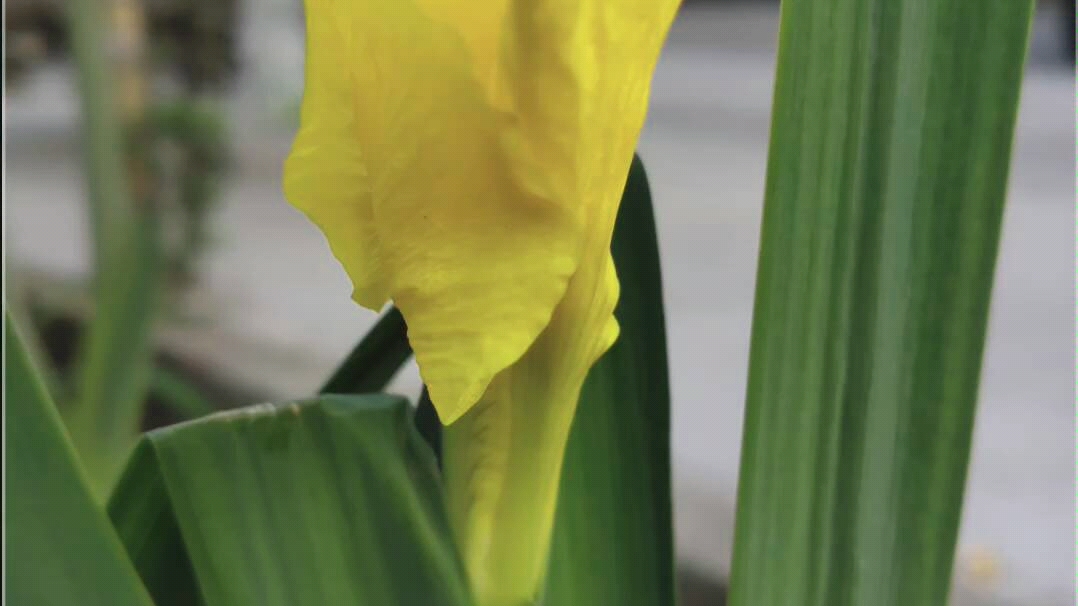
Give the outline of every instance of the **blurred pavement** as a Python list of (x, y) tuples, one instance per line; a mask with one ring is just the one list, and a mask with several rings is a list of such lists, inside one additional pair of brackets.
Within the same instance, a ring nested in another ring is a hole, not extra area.
[[(722, 8), (690, 7), (675, 27), (654, 82), (652, 107), (640, 147), (654, 191), (662, 246), (674, 410), (673, 431), (679, 550), (693, 567), (723, 573), (729, 559), (760, 215), (764, 181), (777, 15), (774, 8), (736, 5)], [(966, 595), (1028, 606), (1074, 605), (1075, 553), (1075, 303), (1074, 262), (1075, 204), (1074, 72), (1053, 60), (1059, 27), (1047, 12), (1039, 16), (1024, 89), (993, 306), (957, 573)], [(268, 1), (249, 10), (246, 44), (252, 70), (228, 103), (241, 160), (215, 224), (220, 239), (207, 264), (203, 294), (219, 330), (247, 342), (255, 351), (290, 353), (258, 378), (284, 397), (308, 395), (374, 319), (349, 301), (350, 286), (316, 229), (283, 202), (279, 169), (290, 143), (289, 115), (301, 86), (302, 44), (292, 4)], [(8, 265), (25, 262), (62, 273), (85, 273), (87, 250), (77, 146), (77, 105), (67, 71), (53, 67), (5, 99), (8, 118), (6, 216)], [(397, 382), (406, 393), (419, 388), (414, 368)]]

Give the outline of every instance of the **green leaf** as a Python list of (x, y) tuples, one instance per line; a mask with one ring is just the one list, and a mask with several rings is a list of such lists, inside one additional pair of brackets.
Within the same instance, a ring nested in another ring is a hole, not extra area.
[(205, 606), (193, 567), (185, 545), (165, 481), (161, 474), (152, 443), (144, 439), (135, 449), (108, 503), (108, 514), (141, 579), (154, 599), (155, 606)]
[(669, 427), (669, 397), (665, 332), (659, 257), (650, 193), (642, 163), (634, 158), (614, 231), (612, 250), (622, 288), (616, 315), (622, 328), (619, 340), (591, 371), (584, 386), (572, 428), (563, 469), (544, 604), (552, 606), (588, 606), (606, 604), (625, 606), (664, 606), (676, 603), (670, 493)]
[(440, 466), (441, 462), (442, 442), (442, 433), (443, 427), (431, 400), (425, 385), (417, 404), (415, 418), (416, 429), (432, 450)]
[(206, 606), (323, 604), (470, 605), (463, 568), (452, 543), (434, 459), (413, 426), (410, 406), (404, 399), (388, 396), (326, 396), (309, 402), (279, 406), (264, 405), (214, 415), (147, 434), (130, 463), (110, 504), (110, 513), (151, 592), (163, 605), (176, 592), (199, 596)]
[(387, 311), (357, 345), (322, 388), (320, 393), (353, 394), (380, 392), (412, 355), (412, 350), (407, 339), (407, 327), (400, 311), (393, 306)]
[(5, 312), (5, 403), (6, 557), (5, 602), (15, 605), (153, 606), (150, 599), (103, 512), (93, 499), (72, 447), (65, 436), (61, 420), (34, 369), (9, 317)]
[(960, 514), (1018, 96), (1033, 2), (967, 2), (963, 0), (784, 0), (768, 174), (754, 317), (730, 598), (734, 606), (944, 605), (947, 599)]

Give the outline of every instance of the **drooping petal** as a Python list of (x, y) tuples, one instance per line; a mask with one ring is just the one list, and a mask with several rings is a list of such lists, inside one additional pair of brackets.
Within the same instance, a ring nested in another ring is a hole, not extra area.
[[(494, 47), (460, 28), (491, 25), (438, 19), (413, 0), (308, 0), (308, 13), (340, 14), (343, 48), (334, 46), (325, 28), (310, 31), (309, 84), (321, 73), (339, 72), (338, 79), (352, 82), (351, 104), (337, 110), (341, 132), (304, 127), (289, 163), (285, 181), (327, 179), (316, 186), (289, 188), (289, 199), (323, 226), (339, 259), (353, 278), (360, 303), (374, 303), (388, 293), (404, 314), (421, 372), (443, 421), (450, 424), (477, 401), (494, 375), (518, 360), (545, 327), (578, 265), (584, 232), (577, 165), (569, 160), (572, 141), (556, 134), (564, 129), (493, 104), (490, 85), (482, 85), (475, 66), (501, 64), (489, 59), (477, 64), (472, 53)], [(339, 163), (358, 167), (359, 178), (330, 180), (327, 170), (335, 153)], [(488, 39), (504, 39), (506, 19)], [(355, 150), (345, 151), (339, 142), (353, 136)], [(562, 106), (561, 112), (579, 116), (577, 108)], [(317, 152), (303, 152), (300, 144), (310, 142)], [(468, 14), (470, 3), (459, 2), (460, 13)], [(347, 111), (351, 108), (351, 132), (347, 132)]]

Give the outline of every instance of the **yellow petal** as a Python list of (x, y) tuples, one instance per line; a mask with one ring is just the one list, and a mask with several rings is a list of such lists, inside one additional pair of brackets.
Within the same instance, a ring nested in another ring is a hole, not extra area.
[[(461, 30), (467, 23), (437, 21), (413, 1), (309, 0), (307, 8), (310, 22), (307, 96), (319, 91), (319, 77), (336, 72), (337, 85), (351, 86), (350, 103), (339, 103), (304, 124), (286, 168), (286, 196), (324, 229), (336, 254), (354, 281), (358, 302), (376, 308), (388, 294), (404, 314), (421, 372), (443, 421), (451, 423), (478, 400), (493, 376), (520, 358), (546, 325), (578, 264), (584, 230), (576, 165), (568, 160), (570, 143), (552, 134), (558, 130), (495, 106), (477, 79), (471, 54), (476, 37)], [(321, 19), (338, 19), (337, 28), (312, 26)], [(472, 4), (459, 2), (464, 15)]]

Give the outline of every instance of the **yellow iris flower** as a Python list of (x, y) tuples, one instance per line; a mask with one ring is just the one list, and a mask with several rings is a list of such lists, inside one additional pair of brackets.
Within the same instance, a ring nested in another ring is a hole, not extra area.
[(306, 78), (300, 129), (285, 167), (285, 197), (320, 227), (352, 281), (356, 302), (377, 311), (391, 299), (404, 314), (420, 371), (446, 430), (445, 443), (446, 488), (451, 520), (480, 606), (512, 606), (534, 602), (544, 576), (562, 459), (580, 388), (591, 365), (616, 340), (618, 329), (612, 314), (619, 292), (609, 249), (617, 208), (645, 114), (652, 72), (678, 4), (678, 0), (306, 0), (307, 38)]

